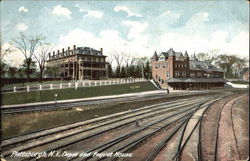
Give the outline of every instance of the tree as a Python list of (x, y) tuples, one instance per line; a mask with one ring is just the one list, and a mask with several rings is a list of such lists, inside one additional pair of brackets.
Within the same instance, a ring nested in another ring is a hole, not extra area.
[(45, 72), (49, 77), (55, 77), (56, 78), (57, 77), (59, 73), (58, 74), (59, 66), (60, 65), (55, 65), (53, 66), (47, 66)]
[(115, 76), (118, 78), (120, 78), (120, 66), (117, 66), (116, 69)]
[(136, 58), (136, 61), (135, 59), (137, 66), (138, 64), (141, 68), (140, 72), (141, 70), (141, 78), (145, 78), (144, 73), (144, 67), (146, 62), (148, 58), (146, 57), (138, 57), (140, 58)]
[(42, 80), (43, 75), (45, 68), (45, 64), (49, 56), (49, 53), (52, 49), (51, 43), (50, 45), (49, 43), (40, 41), (39, 44), (39, 48), (35, 53), (34, 55), (33, 55), (35, 59), (38, 64), (39, 70), (39, 76), (41, 82)]
[(221, 56), (220, 54), (217, 58), (216, 64), (225, 71), (225, 74), (226, 78), (233, 78), (233, 74), (232, 70), (233, 72), (232, 68), (234, 64), (235, 62), (236, 64), (237, 58), (237, 57), (233, 55), (229, 55), (223, 54)]
[(244, 67), (246, 67), (247, 59), (243, 58), (238, 58), (238, 56), (234, 66), (235, 68), (235, 72), (237, 76), (235, 77), (237, 78), (241, 78), (242, 77), (241, 73), (242, 74), (241, 72)]
[[(36, 70), (36, 62), (31, 59), (33, 58), (27, 58), (29, 59), (24, 59), (23, 64), (21, 66), (22, 70), (26, 75), (30, 75), (34, 73)], [(28, 64), (29, 62), (29, 66)]]
[(13, 50), (11, 47), (5, 48), (1, 47), (0, 62), (1, 66), (0, 67), (0, 75), (2, 76), (6, 75), (4, 74), (7, 73), (8, 69), (8, 64), (4, 61), (4, 57), (11, 53)]
[(143, 74), (142, 69), (140, 65), (136, 65), (135, 69), (134, 76), (135, 77), (137, 78), (142, 77), (142, 72)]
[(4, 50), (1, 46), (1, 55), (0, 59), (1, 57), (1, 62), (2, 62), (4, 57), (11, 53), (13, 50), (11, 47), (9, 47), (5, 49)]
[(113, 50), (112, 54), (111, 55), (112, 59), (113, 57), (113, 61), (114, 59), (116, 63), (119, 68), (121, 68), (121, 66), (124, 60), (124, 52), (120, 52), (117, 50)]
[(136, 73), (135, 75), (135, 65), (130, 65), (129, 68), (129, 77), (135, 77)]
[(17, 73), (19, 77), (19, 78), (23, 78), (24, 77), (24, 73), (25, 73), (23, 68), (19, 67), (21, 68), (18, 68)]
[(6, 73), (7, 73), (8, 68), (8, 64), (2, 61), (1, 60), (0, 73), (2, 78), (5, 74)]
[(113, 77), (112, 65), (110, 64), (108, 64), (108, 77), (111, 78)]
[(151, 77), (151, 71), (149, 61), (147, 60), (145, 68), (144, 73), (146, 79), (150, 79)]
[(20, 33), (20, 37), (17, 38), (12, 40), (13, 45), (22, 53), (25, 58), (26, 70), (28, 71), (26, 72), (28, 81), (29, 81), (30, 75), (31, 72), (32, 74), (31, 68), (32, 62), (32, 58), (38, 45), (40, 41), (44, 39), (45, 38), (41, 35), (31, 36), (28, 37), (26, 36), (22, 33)]
[(199, 61), (203, 61), (211, 64), (216, 60), (217, 56), (218, 55), (211, 55), (207, 53), (198, 53), (196, 57), (197, 57)]
[(122, 66), (120, 76), (120, 78), (125, 78), (126, 77), (126, 73), (125, 68), (126, 67)]
[(15, 76), (18, 72), (18, 68), (13, 66), (10, 66), (8, 72), (11, 78), (14, 78)]

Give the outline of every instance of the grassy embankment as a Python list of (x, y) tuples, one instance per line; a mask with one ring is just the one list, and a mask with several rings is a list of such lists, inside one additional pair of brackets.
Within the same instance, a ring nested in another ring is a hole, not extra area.
[(51, 90), (41, 91), (25, 92), (9, 93), (1, 94), (1, 100), (2, 98), (1, 105), (21, 104), (26, 103), (38, 102), (51, 101), (55, 100), (54, 95), (56, 94), (58, 95), (57, 100), (65, 100), (70, 99), (83, 98), (99, 96), (103, 96), (120, 94), (131, 93), (147, 91), (156, 90), (156, 88), (152, 83), (148, 82), (136, 82), (138, 83), (124, 84), (111, 85), (105, 86), (85, 87), (81, 87), (77, 89), (77, 90), (73, 88), (63, 89)]

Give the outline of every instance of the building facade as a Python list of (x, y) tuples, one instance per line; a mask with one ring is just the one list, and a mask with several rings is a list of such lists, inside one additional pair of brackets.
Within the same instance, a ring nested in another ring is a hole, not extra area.
[(66, 51), (64, 48), (60, 51), (55, 52), (49, 53), (49, 60), (45, 63), (47, 63), (47, 67), (54, 67), (57, 71), (61, 78), (70, 78), (74, 80), (80, 80), (89, 79), (87, 80), (107, 79), (108, 77), (108, 64), (106, 61), (106, 56), (103, 55), (103, 49), (97, 50), (94, 49), (89, 47), (76, 47), (75, 44), (71, 50), (70, 46)]
[(211, 64), (201, 61), (197, 61), (199, 60), (195, 58), (191, 60), (187, 52), (184, 53), (180, 52), (176, 52), (171, 48), (166, 52), (162, 52), (158, 54), (155, 52), (152, 59), (152, 76), (155, 82), (160, 85), (164, 89), (176, 90), (199, 89), (208, 89), (214, 87), (223, 87), (226, 80), (224, 78), (224, 73), (222, 70), (217, 68)]

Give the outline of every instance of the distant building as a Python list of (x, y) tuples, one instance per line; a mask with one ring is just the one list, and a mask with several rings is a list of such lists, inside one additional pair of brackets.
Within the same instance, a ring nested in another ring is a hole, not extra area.
[(171, 47), (167, 52), (163, 52), (159, 53), (159, 55), (155, 52), (152, 58), (152, 77), (162, 88), (167, 89), (177, 90), (196, 89), (208, 89), (214, 87), (223, 87), (226, 80), (224, 78), (224, 73), (221, 69), (217, 68), (211, 64), (201, 61), (197, 61), (199, 60), (195, 58), (191, 60), (187, 52), (183, 53), (179, 52), (175, 52)]
[(108, 63), (106, 63), (106, 56), (103, 55), (103, 49), (97, 50), (94, 49), (89, 47), (76, 47), (75, 44), (71, 50), (69, 46), (67, 50), (63, 48), (60, 52), (58, 49), (57, 53), (53, 52), (53, 54), (49, 53), (49, 59), (47, 62), (47, 66), (50, 67), (56, 67), (58, 74), (63, 78), (70, 78), (76, 80), (90, 79), (88, 80), (97, 79), (107, 79), (108, 73), (108, 69), (107, 67)]
[(242, 79), (245, 81), (249, 81), (249, 68), (244, 68), (243, 71)]

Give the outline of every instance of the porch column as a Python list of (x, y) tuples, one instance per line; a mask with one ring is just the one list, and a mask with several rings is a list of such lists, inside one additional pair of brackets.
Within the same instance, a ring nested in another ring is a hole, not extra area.
[(91, 69), (90, 67), (91, 73), (91, 79), (90, 77), (91, 81), (93, 79), (92, 76), (92, 62), (91, 64)]
[(68, 74), (66, 75), (70, 76), (70, 63), (68, 61)]
[(75, 62), (73, 62), (73, 80), (75, 80)]

